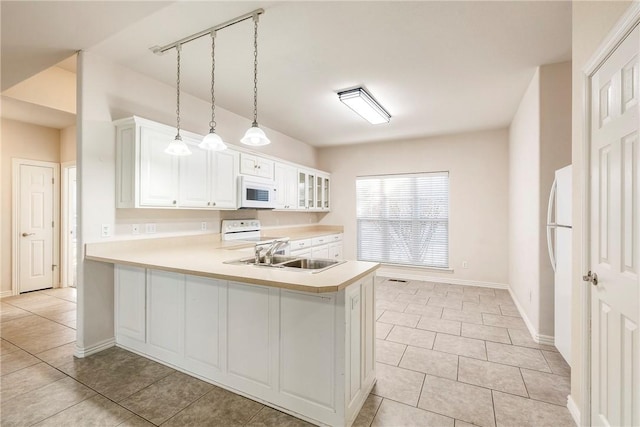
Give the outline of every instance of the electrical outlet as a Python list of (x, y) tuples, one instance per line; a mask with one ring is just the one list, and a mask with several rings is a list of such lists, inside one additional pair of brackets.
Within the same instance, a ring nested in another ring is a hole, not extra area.
[(156, 233), (156, 224), (154, 223), (149, 223), (145, 224), (145, 231), (147, 234), (151, 234)]
[(201, 229), (202, 231), (206, 231), (207, 229), (207, 222), (201, 222)]
[(131, 229), (133, 235), (136, 235), (140, 233), (140, 229), (139, 224), (132, 224)]
[(462, 268), (467, 269), (468, 267), (468, 263), (466, 260), (462, 262)]
[(101, 227), (101, 237), (105, 238), (111, 236), (111, 228), (110, 224), (102, 224)]

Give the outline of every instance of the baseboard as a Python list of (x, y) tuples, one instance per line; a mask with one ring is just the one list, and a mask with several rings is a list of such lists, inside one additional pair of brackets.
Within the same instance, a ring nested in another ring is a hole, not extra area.
[(94, 345), (89, 347), (81, 348), (76, 343), (76, 349), (74, 353), (74, 357), (83, 358), (115, 346), (115, 338), (111, 338), (106, 340), (105, 340)]
[(580, 422), (581, 418), (580, 411), (577, 406), (571, 395), (568, 395), (567, 400), (567, 407), (573, 419), (576, 424), (576, 426), (581, 426)]
[(414, 271), (391, 269), (383, 266), (377, 270), (376, 275), (378, 276), (396, 278), (408, 280), (428, 281), (433, 282), (459, 285), (491, 288), (498, 289), (509, 289), (508, 285), (500, 283), (475, 281), (438, 276), (431, 276)]
[(0, 299), (3, 298), (13, 296), (13, 291), (11, 290), (7, 290), (5, 291), (1, 291), (0, 294)]
[(518, 300), (510, 287), (508, 289), (511, 297), (527, 327), (533, 340), (539, 344), (554, 346), (555, 342), (554, 336), (539, 334), (528, 317), (524, 309), (520, 304)]

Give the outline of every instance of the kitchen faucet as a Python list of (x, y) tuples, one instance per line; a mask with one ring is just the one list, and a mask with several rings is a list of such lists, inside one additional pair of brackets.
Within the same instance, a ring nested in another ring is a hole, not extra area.
[[(265, 264), (272, 265), (274, 253), (289, 242), (289, 238), (287, 236), (286, 238), (274, 239), (271, 243), (270, 241), (270, 245), (265, 254)], [(257, 252), (257, 247), (256, 250)]]

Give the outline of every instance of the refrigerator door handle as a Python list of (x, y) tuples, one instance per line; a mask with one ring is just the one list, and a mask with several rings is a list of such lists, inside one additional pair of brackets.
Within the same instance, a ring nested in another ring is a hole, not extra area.
[(553, 182), (550, 192), (548, 204), (547, 219), (547, 240), (548, 250), (550, 261), (555, 274), (556, 268), (556, 261), (554, 252), (553, 243), (551, 237), (551, 230), (556, 228), (556, 224), (552, 222), (553, 209), (557, 188), (557, 177)]

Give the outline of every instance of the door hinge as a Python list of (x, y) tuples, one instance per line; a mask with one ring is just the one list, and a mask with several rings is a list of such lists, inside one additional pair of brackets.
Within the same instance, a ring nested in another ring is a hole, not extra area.
[(53, 220), (52, 222), (51, 225), (52, 223), (52, 228), (54, 228), (55, 227), (54, 222)]
[(52, 267), (52, 271), (56, 270), (55, 269), (56, 266), (57, 268), (57, 265), (53, 264)]
[(52, 179), (52, 184), (56, 183), (55, 182), (55, 180), (53, 177)]

